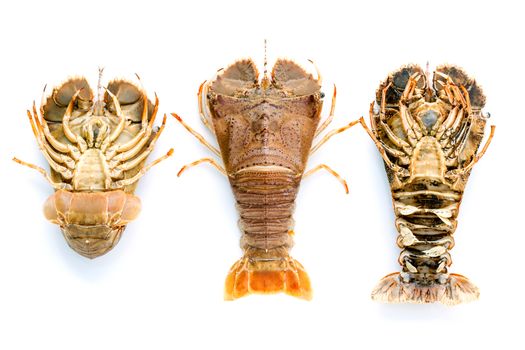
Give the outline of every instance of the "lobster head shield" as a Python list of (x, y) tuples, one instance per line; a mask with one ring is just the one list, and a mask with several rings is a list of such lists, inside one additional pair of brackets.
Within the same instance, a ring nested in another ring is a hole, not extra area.
[(203, 101), (206, 117), (210, 118), (219, 144), (226, 171), (230, 174), (249, 168), (268, 167), (284, 168), (297, 174), (303, 174), (316, 128), (319, 122), (322, 105), (321, 83), (294, 62), (279, 58), (272, 69), (271, 78), (265, 74), (259, 82), (259, 74), (253, 60), (238, 61), (219, 74), (216, 79), (204, 85)]

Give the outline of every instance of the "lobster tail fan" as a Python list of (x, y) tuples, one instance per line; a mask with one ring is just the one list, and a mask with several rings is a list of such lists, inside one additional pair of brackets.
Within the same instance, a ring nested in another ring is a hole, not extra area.
[[(266, 252), (259, 250), (247, 251), (245, 255), (231, 267), (225, 282), (225, 300), (232, 300), (252, 294), (271, 294), (283, 292), (289, 295), (303, 299), (310, 300), (312, 296), (312, 292), (309, 278), (303, 266), (297, 261), (289, 256), (286, 250), (277, 249), (272, 251)], [(277, 252), (278, 256), (274, 256)]]
[(451, 274), (447, 281), (441, 284), (434, 283), (430, 284), (421, 284), (415, 281), (407, 282), (403, 281), (400, 273), (395, 273), (385, 276), (374, 289), (372, 293), (372, 300), (387, 303), (414, 303), (419, 304), (439, 302), (450, 306), (477, 300), (479, 297), (479, 289), (464, 276), (456, 274)]

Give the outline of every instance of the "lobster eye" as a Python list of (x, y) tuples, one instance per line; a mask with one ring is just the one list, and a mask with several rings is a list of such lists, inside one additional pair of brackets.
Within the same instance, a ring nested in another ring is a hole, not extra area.
[(325, 93), (323, 91), (322, 93), (321, 91), (320, 96), (321, 99), (325, 97)]

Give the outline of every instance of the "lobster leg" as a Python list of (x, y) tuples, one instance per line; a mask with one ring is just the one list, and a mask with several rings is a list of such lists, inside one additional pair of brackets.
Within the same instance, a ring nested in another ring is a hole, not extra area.
[(202, 163), (208, 163), (215, 167), (216, 169), (224, 175), (227, 176), (226, 170), (213, 159), (211, 158), (201, 158), (201, 159), (185, 165), (181, 168), (177, 174), (178, 177), (182, 175), (183, 172), (190, 168), (198, 165)]
[(447, 117), (439, 127), (436, 132), (435, 136), (438, 140), (442, 139), (444, 134), (449, 130), (456, 118), (458, 113), (458, 107), (456, 106), (450, 110), (449, 114)]
[[(392, 86), (392, 82), (389, 82), (386, 87), (382, 89), (381, 99), (380, 110), (380, 118), (382, 121), (385, 117), (386, 113), (386, 93), (391, 86)], [(373, 107), (371, 105), (371, 111)]]
[(459, 108), (459, 109), (453, 124), (444, 132), (438, 140), (443, 148), (445, 148), (454, 138), (455, 137), (460, 125), (462, 126), (464, 125), (463, 120), (464, 120), (465, 112), (463, 108)]
[[(153, 126), (153, 117), (147, 126), (145, 131), (141, 130), (139, 133), (143, 134), (140, 139), (132, 148), (125, 152), (120, 153), (112, 159), (110, 164), (110, 168), (114, 168), (118, 164), (129, 160), (136, 156), (143, 148), (145, 144), (149, 141)], [(156, 133), (152, 141), (157, 139), (159, 135), (163, 132), (166, 122), (167, 117), (164, 115), (162, 123), (160, 127)]]
[(177, 119), (189, 132), (199, 140), (202, 144), (219, 157), (221, 157), (220, 151), (215, 147), (208, 142), (202, 135), (197, 132), (181, 119), (176, 113), (172, 113), (171, 115)]
[(68, 169), (74, 169), (75, 165), (74, 160), (70, 157), (64, 154), (59, 153), (52, 148), (47, 141), (43, 133), (42, 127), (39, 123), (39, 121), (36, 115), (32, 115), (28, 109), (27, 113), (34, 135), (41, 150), (46, 158), (46, 161), (50, 157), (55, 161), (61, 164), (65, 164)]
[[(379, 120), (380, 125), (390, 141), (397, 147), (403, 150), (406, 155), (412, 155), (412, 149), (409, 143), (408, 143), (396, 135), (394, 133), (388, 125), (383, 120)], [(374, 105), (373, 102), (370, 106), (369, 115), (372, 122), (374, 119), (374, 114), (373, 109)], [(386, 145), (381, 142), (383, 148), (387, 149)], [(398, 157), (406, 158), (406, 156), (399, 155)], [(375, 128), (374, 123), (372, 128)]]
[(458, 172), (463, 173), (470, 171), (475, 164), (482, 158), (489, 146), (491, 142), (495, 132), (496, 126), (492, 124), (490, 134), (482, 149), (473, 159), (465, 168), (458, 169)]
[(343, 178), (335, 171), (327, 165), (325, 164), (319, 164), (310, 170), (305, 173), (304, 172), (303, 179), (311, 175), (320, 170), (325, 170), (336, 178), (344, 187), (346, 194), (350, 193), (349, 192), (347, 181)]
[(469, 133), (470, 133), (472, 124), (470, 123), (465, 123), (465, 126), (461, 130), (457, 137), (456, 142), (450, 147), (444, 150), (444, 154), (446, 158), (446, 165), (450, 167), (455, 166), (453, 167), (458, 167), (459, 154), (464, 148), (467, 142)]
[[(163, 130), (165, 124), (163, 123), (159, 130), (152, 139), (149, 145), (141, 154), (129, 161), (122, 163), (117, 166), (113, 165), (112, 175), (124, 171), (137, 167), (153, 150), (156, 143)], [(165, 117), (164, 120), (165, 122)]]
[(80, 151), (74, 146), (70, 144), (66, 144), (59, 141), (52, 135), (50, 131), (46, 121), (38, 114), (36, 107), (35, 102), (33, 102), (33, 115), (30, 117), (30, 121), (33, 117), (36, 126), (40, 134), (44, 135), (43, 142), (45, 137), (45, 139), (54, 149), (61, 153), (70, 154), (70, 157), (75, 160), (78, 160), (80, 156)]
[(84, 139), (80, 136), (73, 133), (71, 129), (69, 124), (73, 109), (74, 104), (77, 97), (81, 90), (78, 90), (73, 96), (69, 103), (63, 118), (62, 123), (64, 134), (69, 141), (74, 144), (78, 145), (81, 152), (83, 152), (87, 149), (87, 145)]
[(325, 143), (332, 137), (337, 134), (341, 133), (355, 125), (365, 120), (362, 117), (359, 119), (351, 122), (345, 126), (338, 129), (333, 130), (328, 133), (315, 145), (310, 149), (310, 156), (314, 153)]
[(151, 163), (142, 168), (141, 169), (137, 174), (130, 178), (113, 182), (110, 186), (111, 189), (120, 189), (125, 186), (128, 186), (134, 183), (140, 179), (141, 177), (145, 175), (147, 171), (157, 164), (171, 156), (173, 153), (173, 149), (170, 149), (165, 155), (155, 160)]
[(411, 146), (414, 147), (417, 143), (418, 139), (420, 139), (414, 130), (413, 125), (415, 124), (411, 124), (411, 119), (413, 120), (409, 112), (404, 104), (400, 102), (400, 118), (402, 122), (403, 129), (407, 136), (407, 138)]
[(418, 73), (416, 73), (410, 77), (406, 87), (401, 98), (399, 102), (399, 107), (402, 124), (405, 133), (408, 137), (408, 142), (414, 147), (417, 140), (421, 139), (422, 135), (422, 131), (419, 125), (415, 121), (406, 107), (405, 103), (408, 99), (412, 98), (417, 82), (421, 77), (419, 74), (416, 79), (415, 75)]
[(363, 118), (361, 118), (360, 123), (374, 143), (385, 163), (391, 170), (399, 174), (403, 177), (408, 177), (409, 175), (408, 170), (393, 163), (389, 158), (383, 146), (379, 140), (375, 136), (365, 123)]
[[(128, 151), (137, 149), (140, 150), (143, 146), (149, 139), (153, 128), (153, 124), (156, 118), (159, 102), (157, 95), (155, 93), (155, 105), (153, 110), (152, 115), (148, 124), (146, 124), (147, 120), (147, 109), (145, 108), (143, 112), (142, 119), (142, 126), (140, 131), (131, 139), (127, 142), (122, 144), (117, 144), (109, 147), (106, 152), (106, 159), (111, 160), (115, 155), (119, 153), (123, 154)], [(120, 157), (120, 160), (125, 160), (130, 159), (130, 155), (133, 151), (125, 155), (119, 155), (115, 157)], [(135, 155), (131, 155), (132, 158)], [(140, 144), (140, 146), (136, 145)]]
[(36, 165), (29, 163), (25, 162), (14, 157), (13, 160), (14, 161), (19, 164), (26, 166), (35, 170), (41, 173), (46, 179), (53, 187), (56, 191), (61, 189), (66, 190), (72, 190), (73, 188), (70, 184), (58, 182), (58, 183), (53, 181), (48, 173), (42, 168)]
[[(106, 90), (106, 91), (109, 95), (114, 103), (115, 107), (116, 114), (119, 119), (119, 122), (116, 127), (113, 131), (109, 136), (108, 141), (110, 143), (116, 140), (120, 135), (124, 129), (126, 119), (121, 109), (119, 101), (113, 93), (107, 89)], [(144, 108), (147, 112), (147, 97), (144, 106)]]
[[(47, 161), (53, 170), (61, 174), (64, 178), (68, 179), (72, 178), (73, 174), (70, 168), (62, 166), (55, 161), (53, 157), (56, 157), (58, 162), (65, 163), (67, 164), (65, 159), (60, 158), (60, 155), (57, 154), (49, 148), (46, 148), (44, 145), (41, 134), (39, 134), (39, 128), (34, 124), (38, 122), (34, 120), (29, 110), (27, 114), (35, 137), (44, 157)], [(52, 151), (53, 153), (52, 155), (47, 151)]]

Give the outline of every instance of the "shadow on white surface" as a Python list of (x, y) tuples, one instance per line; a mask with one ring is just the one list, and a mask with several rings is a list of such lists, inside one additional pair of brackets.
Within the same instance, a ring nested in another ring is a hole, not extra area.
[(377, 308), (378, 314), (386, 320), (395, 321), (419, 321), (423, 322), (435, 320), (445, 321), (455, 319), (465, 305), (449, 306), (438, 304), (388, 304), (378, 303)]

